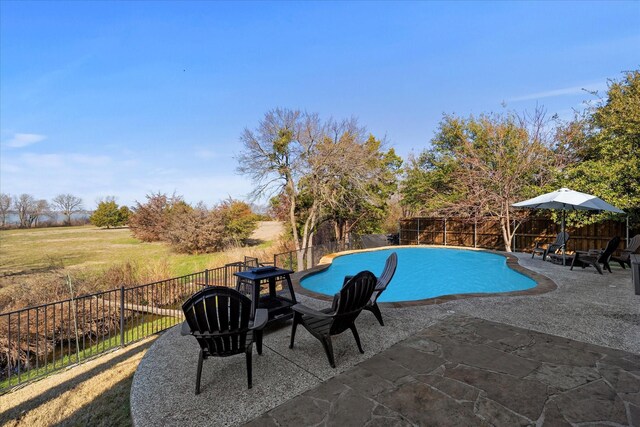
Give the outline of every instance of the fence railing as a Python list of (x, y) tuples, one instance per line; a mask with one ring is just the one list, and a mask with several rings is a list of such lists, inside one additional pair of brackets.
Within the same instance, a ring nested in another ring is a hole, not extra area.
[[(322, 257), (328, 254), (346, 250), (360, 249), (362, 246), (359, 239), (355, 238), (345, 243), (333, 241), (323, 244), (315, 245), (305, 249), (293, 250), (273, 255), (273, 265), (279, 267), (289, 269), (295, 271), (301, 271), (316, 266)], [(300, 266), (300, 259), (302, 262)]]
[(235, 286), (234, 273), (258, 266), (258, 259), (248, 258), (243, 261), (183, 276), (137, 286), (109, 290), (0, 314), (0, 394), (13, 387), (104, 353), (127, 345), (172, 327), (183, 320), (181, 305), (184, 300), (204, 286), (212, 285), (223, 286)]

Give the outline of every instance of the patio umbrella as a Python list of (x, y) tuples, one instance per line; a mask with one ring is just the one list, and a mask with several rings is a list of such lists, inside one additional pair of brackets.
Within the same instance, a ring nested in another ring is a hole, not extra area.
[[(562, 231), (564, 234), (565, 228), (565, 217), (566, 211), (579, 210), (602, 211), (608, 211), (618, 213), (624, 213), (623, 211), (615, 207), (595, 196), (565, 188), (564, 188), (513, 204), (512, 206), (517, 207), (535, 209), (555, 209), (562, 210)], [(565, 263), (565, 248), (563, 244), (563, 266)]]

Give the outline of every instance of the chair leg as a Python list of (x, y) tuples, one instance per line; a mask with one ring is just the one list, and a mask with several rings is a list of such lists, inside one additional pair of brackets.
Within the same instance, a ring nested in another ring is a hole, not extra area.
[(611, 274), (612, 272), (611, 268), (608, 262), (604, 262), (606, 263), (603, 263), (603, 265)]
[(261, 330), (257, 331), (254, 331), (255, 335), (255, 337), (257, 352), (260, 355), (262, 355), (262, 347), (263, 335), (263, 331)]
[(596, 261), (594, 264), (593, 262), (593, 265), (596, 269), (598, 272), (598, 273), (602, 275), (603, 273), (602, 269)]
[(203, 351), (204, 350), (200, 349), (198, 363), (197, 367), (196, 388), (195, 393), (196, 395), (200, 394), (201, 375), (204, 356)]
[(321, 339), (321, 340), (331, 367), (333, 368), (337, 367), (335, 365), (334, 355), (332, 345), (331, 338), (329, 335), (325, 336)]
[(251, 389), (252, 387), (252, 346), (249, 346), (246, 351), (246, 360), (247, 372), (248, 388)]
[(355, 339), (356, 343), (361, 354), (365, 353), (364, 352), (364, 350), (362, 348), (360, 340), (355, 324), (352, 324), (350, 327), (351, 330)]
[(292, 349), (294, 345), (295, 335), (297, 326), (299, 322), (299, 318), (300, 314), (296, 312), (294, 312), (292, 327), (291, 334), (290, 344), (289, 348)]
[(378, 307), (377, 302), (375, 302), (371, 305), (364, 308), (372, 312), (382, 327), (384, 324), (379, 306)]

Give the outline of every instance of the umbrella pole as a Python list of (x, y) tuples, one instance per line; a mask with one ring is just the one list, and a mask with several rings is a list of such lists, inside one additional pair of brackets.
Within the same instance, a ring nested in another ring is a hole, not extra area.
[(565, 209), (563, 209), (562, 214), (562, 228), (563, 244), (562, 248), (563, 262), (563, 266), (566, 266), (566, 255), (565, 257), (566, 252), (566, 248), (565, 229), (565, 213), (566, 213)]
[(629, 215), (627, 215), (626, 220), (626, 246), (628, 249), (629, 243)]

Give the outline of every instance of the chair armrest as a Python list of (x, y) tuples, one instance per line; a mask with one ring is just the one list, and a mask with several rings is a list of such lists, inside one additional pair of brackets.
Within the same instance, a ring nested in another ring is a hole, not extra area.
[(249, 328), (249, 329), (254, 330), (260, 330), (264, 328), (268, 321), (268, 310), (266, 309), (257, 309), (254, 318), (253, 323)]
[(181, 327), (181, 335), (184, 336), (193, 334), (191, 332), (191, 331), (190, 327), (187, 322), (188, 321), (183, 321)]
[(292, 310), (298, 313), (315, 317), (322, 318), (331, 318), (333, 314), (324, 313), (322, 312), (306, 306), (302, 304), (297, 304), (293, 306), (292, 305)]

